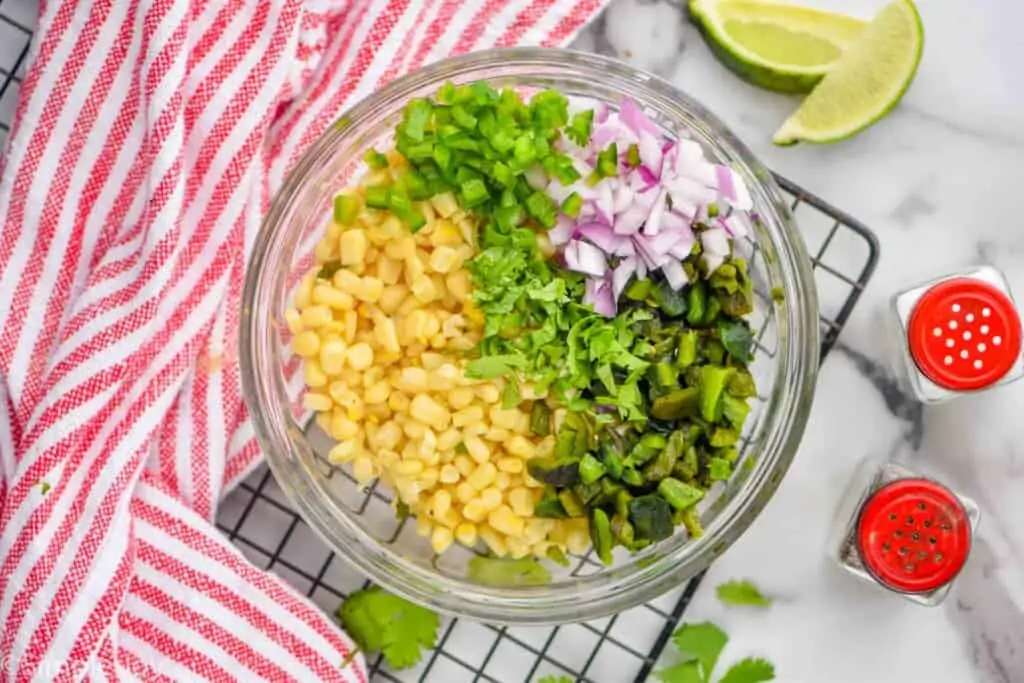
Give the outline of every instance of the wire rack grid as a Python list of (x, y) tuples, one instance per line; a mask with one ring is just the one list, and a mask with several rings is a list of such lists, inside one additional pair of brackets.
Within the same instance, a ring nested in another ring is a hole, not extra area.
[[(458, 619), (444, 619), (438, 644), (413, 670), (390, 672), (378, 657), (369, 662), (373, 682), (408, 683), (519, 683), (535, 681), (546, 675), (566, 676), (581, 683), (615, 683), (646, 681), (701, 581), (701, 575), (656, 600), (611, 617), (556, 627), (502, 627)], [(326, 546), (297, 515), (265, 466), (259, 468), (223, 500), (217, 519), (218, 526), (254, 564), (279, 575), (325, 610), (332, 613), (347, 595), (369, 583)], [(822, 360), (833, 346), (876, 266), (879, 250), (875, 236), (866, 226), (781, 177), (776, 178), (791, 204), (813, 260), (820, 305)], [(5, 149), (31, 42), (36, 11), (34, 0), (0, 0), (0, 150)], [(389, 496), (372, 488), (363, 501), (364, 506), (390, 504)], [(584, 555), (574, 570), (583, 574), (595, 563)], [(396, 525), (395, 535), (401, 534), (402, 525)]]

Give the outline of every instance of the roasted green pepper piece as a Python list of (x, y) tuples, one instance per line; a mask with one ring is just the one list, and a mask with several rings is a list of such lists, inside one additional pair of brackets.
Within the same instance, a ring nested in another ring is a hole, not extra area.
[(535, 458), (528, 460), (527, 467), (529, 474), (538, 480), (553, 486), (562, 487), (570, 486), (580, 481), (579, 466), (579, 461), (574, 459), (546, 457), (547, 458)]
[(635, 279), (627, 286), (624, 292), (625, 296), (630, 300), (640, 302), (645, 300), (651, 291), (652, 283), (649, 279)]
[(541, 436), (547, 436), (550, 432), (550, 419), (551, 411), (549, 406), (543, 401), (534, 401), (531, 409), (530, 424), (531, 432), (536, 435)]
[(591, 518), (591, 538), (596, 552), (598, 556), (605, 565), (610, 565), (612, 562), (612, 552), (613, 542), (609, 519), (606, 513), (599, 508), (593, 510)]
[(580, 517), (586, 514), (584, 503), (580, 500), (579, 496), (571, 490), (566, 489), (558, 493), (558, 499), (565, 513), (570, 517)]
[(701, 391), (698, 387), (689, 387), (673, 391), (666, 395), (657, 398), (652, 402), (651, 413), (654, 417), (663, 420), (676, 420), (696, 415), (699, 411)]
[(684, 510), (694, 505), (702, 499), (705, 494), (704, 490), (698, 488), (673, 478), (669, 477), (660, 481), (658, 487), (658, 491), (670, 505), (678, 510)]
[(693, 330), (686, 330), (679, 335), (677, 351), (677, 365), (682, 368), (688, 367), (696, 361), (698, 336), (697, 332)]
[(727, 388), (726, 392), (721, 396), (723, 416), (734, 428), (741, 429), (750, 411), (750, 407), (746, 400), (741, 399), (734, 396), (729, 393)]
[(720, 403), (720, 399), (728, 381), (735, 372), (735, 368), (730, 368), (712, 365), (700, 366), (700, 415), (706, 422), (715, 423), (721, 418), (722, 410)]
[(671, 536), (673, 528), (671, 516), (671, 509), (667, 501), (659, 495), (649, 494), (632, 499), (630, 503), (630, 521), (633, 525), (636, 539), (641, 540), (659, 541)]
[(698, 281), (689, 288), (688, 293), (688, 311), (686, 320), (692, 326), (698, 326), (702, 324), (705, 316), (707, 299), (705, 286), (702, 281)]
[(579, 464), (579, 475), (584, 484), (590, 484), (597, 481), (606, 474), (605, 466), (590, 453), (585, 453)]

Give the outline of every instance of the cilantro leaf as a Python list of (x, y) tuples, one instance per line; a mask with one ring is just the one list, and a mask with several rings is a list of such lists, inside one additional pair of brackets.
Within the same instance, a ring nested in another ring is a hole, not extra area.
[(511, 373), (515, 370), (524, 368), (527, 360), (520, 354), (499, 355), (487, 356), (468, 362), (465, 368), (465, 373), (467, 377), (478, 379), (487, 379), (500, 377)]
[(745, 605), (766, 607), (771, 605), (772, 600), (762, 594), (756, 586), (748, 581), (742, 580), (733, 580), (721, 584), (716, 587), (716, 593), (720, 601), (724, 604), (738, 606)]
[(775, 679), (774, 665), (764, 659), (756, 658), (746, 658), (733, 665), (719, 681), (719, 683), (763, 683)]
[(749, 325), (745, 321), (720, 319), (718, 325), (719, 336), (723, 345), (728, 353), (739, 363), (748, 364), (752, 358), (753, 337)]
[(439, 623), (438, 614), (385, 591), (378, 586), (372, 586), (350, 595), (338, 609), (337, 616), (342, 626), (364, 652), (382, 652), (389, 667), (402, 669), (414, 666), (422, 656), (421, 648), (430, 648), (435, 645)]
[(565, 130), (567, 136), (574, 142), (581, 147), (587, 145), (590, 139), (592, 125), (594, 114), (594, 110), (586, 110), (578, 113), (573, 117), (570, 124)]
[(705, 679), (701, 676), (699, 664), (696, 660), (691, 660), (666, 669), (658, 671), (654, 673), (655, 677), (665, 683), (704, 683)]
[(711, 675), (720, 654), (728, 641), (728, 636), (717, 626), (710, 622), (702, 622), (693, 624), (684, 624), (673, 633), (672, 639), (678, 651), (686, 656), (692, 657), (700, 663), (703, 675), (705, 681), (710, 681)]
[(555, 675), (548, 675), (539, 679), (537, 683), (574, 683), (573, 679), (568, 676), (561, 675), (556, 677)]

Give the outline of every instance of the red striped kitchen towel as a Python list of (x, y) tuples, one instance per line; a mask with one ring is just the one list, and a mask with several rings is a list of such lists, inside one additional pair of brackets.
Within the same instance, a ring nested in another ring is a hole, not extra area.
[(45, 0), (9, 148), (0, 163), (0, 630), (0, 681), (56, 680), (366, 681), (363, 660), (339, 668), (352, 644), (322, 613), (277, 578), (250, 565), (210, 524), (221, 495), (254, 466), (260, 454), (240, 396), (236, 333), (245, 258), (273, 192), (306, 146), (346, 107), (396, 76), (442, 56), (495, 45), (566, 43), (606, 0)]

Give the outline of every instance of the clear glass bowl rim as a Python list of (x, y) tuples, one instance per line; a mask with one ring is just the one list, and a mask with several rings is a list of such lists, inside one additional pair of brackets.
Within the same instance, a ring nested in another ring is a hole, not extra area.
[[(818, 366), (818, 307), (810, 259), (780, 191), (769, 173), (719, 119), (690, 97), (659, 77), (603, 56), (555, 48), (510, 48), (482, 51), (442, 60), (395, 80), (343, 113), (304, 153), (278, 191), (256, 239), (245, 279), (240, 326), (240, 362), (243, 390), (257, 436), (274, 476), (301, 516), (347, 562), (385, 588), (446, 613), (490, 622), (536, 624), (587, 620), (618, 612), (653, 599), (701, 572), (745, 531), (774, 493), (794, 457), (810, 411)], [(564, 77), (591, 78), (618, 84), (648, 106), (657, 99), (683, 110), (713, 130), (722, 153), (747, 182), (770, 240), (765, 246), (776, 261), (784, 298), (776, 309), (777, 320), (789, 321), (778, 332), (779, 348), (771, 399), (765, 409), (776, 412), (753, 451), (754, 463), (745, 479), (698, 539), (680, 542), (679, 534), (663, 543), (665, 552), (595, 576), (581, 577), (572, 589), (518, 588), (512, 591), (467, 584), (394, 557), (335, 506), (313, 482), (313, 474), (298, 455), (303, 436), (284, 420), (279, 398), (283, 387), (260, 369), (273, 362), (271, 306), (259, 299), (279, 265), (267, 261), (288, 230), (287, 217), (321, 166), (360, 125), (372, 125), (385, 103), (403, 103), (415, 93), (440, 86), (445, 80), (474, 80), (482, 71), (498, 71), (507, 78), (528, 77), (534, 68), (557, 81), (556, 71), (565, 69)]]

